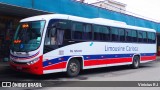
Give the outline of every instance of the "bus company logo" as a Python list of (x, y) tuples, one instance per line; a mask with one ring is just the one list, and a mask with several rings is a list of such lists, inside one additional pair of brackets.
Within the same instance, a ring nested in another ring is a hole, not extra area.
[(11, 87), (11, 82), (2, 82), (2, 87)]

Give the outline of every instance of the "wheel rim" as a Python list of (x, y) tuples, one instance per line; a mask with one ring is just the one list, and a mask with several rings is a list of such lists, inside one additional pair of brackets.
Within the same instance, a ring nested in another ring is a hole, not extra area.
[(78, 70), (78, 65), (75, 63), (71, 63), (69, 67), (69, 69), (72, 73), (76, 73)]
[(136, 58), (135, 57), (134, 64), (137, 68), (138, 66), (139, 62), (138, 64), (138, 59)]

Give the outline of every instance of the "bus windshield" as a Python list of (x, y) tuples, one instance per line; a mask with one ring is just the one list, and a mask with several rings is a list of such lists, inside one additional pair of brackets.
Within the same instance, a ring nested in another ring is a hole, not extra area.
[(45, 25), (45, 21), (34, 21), (30, 22), (26, 22), (20, 23), (20, 25), (18, 27), (14, 37), (13, 42), (11, 47), (12, 51), (22, 52), (26, 52), (35, 50), (40, 46), (43, 30)]

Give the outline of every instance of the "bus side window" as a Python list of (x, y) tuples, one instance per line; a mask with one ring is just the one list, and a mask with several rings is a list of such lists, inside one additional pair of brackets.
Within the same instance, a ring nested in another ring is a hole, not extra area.
[(125, 41), (125, 34), (124, 29), (119, 29), (119, 31), (120, 41), (123, 42)]
[(152, 42), (155, 43), (156, 43), (156, 34), (154, 33), (152, 33)]
[(57, 33), (56, 28), (48, 28), (46, 32), (45, 41), (45, 45), (55, 45), (56, 43), (56, 31)]
[[(57, 29), (56, 37), (56, 41), (55, 44), (58, 45), (63, 45), (63, 41), (64, 37), (63, 39), (64, 34), (64, 30), (60, 29)], [(54, 45), (54, 44), (53, 43), (53, 45)]]
[[(52, 19), (54, 20), (50, 20), (46, 31), (45, 40), (44, 45), (51, 45), (51, 35), (53, 37), (52, 40), (53, 41), (56, 39), (54, 38), (56, 33), (56, 25), (59, 20), (57, 19)], [(53, 45), (53, 42), (52, 43)]]
[(143, 32), (143, 42), (146, 43), (147, 43), (147, 33), (145, 32)]
[(132, 30), (132, 42), (137, 42), (137, 31), (136, 30)]
[(101, 35), (100, 26), (96, 25), (93, 26), (94, 34), (94, 40), (101, 40)]
[(55, 45), (56, 41), (56, 30), (57, 29), (53, 28), (49, 30), (49, 35), (50, 43), (51, 45)]
[(118, 28), (111, 27), (111, 31), (112, 41), (119, 41), (119, 32)]
[(55, 27), (51, 27), (53, 28), (48, 28), (46, 32), (45, 43), (45, 45), (55, 45), (56, 43), (56, 41), (57, 37), (56, 39), (57, 34), (56, 36), (57, 32), (57, 31)]
[(84, 26), (83, 23), (73, 22), (72, 31), (72, 38), (75, 39), (82, 40), (82, 34), (84, 30)]
[(127, 28), (126, 33), (126, 41), (128, 42), (132, 42), (132, 34), (131, 30), (128, 30)]
[(68, 44), (68, 41), (71, 40), (71, 26), (72, 22), (69, 20), (61, 20), (57, 23), (56, 27), (57, 31), (56, 36), (56, 45), (64, 45)]
[(142, 31), (138, 31), (138, 42), (141, 42), (139, 43), (143, 42), (143, 36)]
[(91, 40), (92, 38), (92, 32), (91, 25), (89, 24), (85, 24), (85, 31), (83, 33), (83, 40)]
[(149, 32), (148, 33), (148, 43), (156, 43), (156, 38), (155, 33)]
[(61, 20), (57, 20), (53, 19), (52, 21), (51, 19), (47, 28), (45, 37), (44, 46), (44, 53), (46, 53), (53, 50), (58, 48), (60, 44), (61, 46), (63, 43), (64, 30), (63, 30), (59, 28), (62, 28), (57, 25), (61, 22)]
[(102, 38), (103, 36), (103, 41), (109, 41), (110, 39), (110, 31), (109, 27), (104, 27), (103, 25), (102, 30), (103, 35)]
[(58, 33), (57, 34), (60, 32), (63, 34), (62, 31), (63, 29), (64, 33), (64, 40), (66, 40), (66, 41), (71, 39), (71, 26), (72, 22), (69, 20), (60, 20), (58, 24), (57, 25), (57, 29), (61, 31), (56, 32)]
[(65, 39), (69, 39), (71, 38), (70, 34), (71, 36), (70, 32), (71, 34), (70, 30), (71, 32), (70, 28), (71, 30), (71, 21), (67, 20), (56, 20), (56, 22), (52, 22), (55, 20), (51, 20), (49, 23), (49, 24), (46, 34), (47, 35), (45, 41), (45, 45), (63, 45), (64, 41), (64, 36), (65, 38)]

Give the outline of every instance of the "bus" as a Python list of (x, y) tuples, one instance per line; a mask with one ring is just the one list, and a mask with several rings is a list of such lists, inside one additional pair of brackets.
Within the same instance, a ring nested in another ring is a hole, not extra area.
[(10, 50), (10, 65), (14, 70), (27, 73), (39, 75), (53, 73), (62, 72), (66, 72), (68, 76), (73, 77), (78, 75), (81, 70), (88, 69), (105, 67), (123, 65), (128, 65), (135, 69), (139, 67), (141, 63), (145, 63), (147, 62), (156, 60), (156, 31), (152, 29), (128, 25), (123, 22), (106, 19), (100, 18), (86, 18), (75, 16), (60, 14), (48, 14), (46, 15), (42, 15), (26, 18), (20, 21), (20, 23), (16, 30)]

